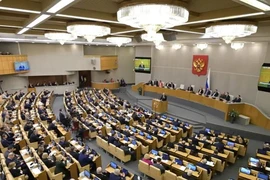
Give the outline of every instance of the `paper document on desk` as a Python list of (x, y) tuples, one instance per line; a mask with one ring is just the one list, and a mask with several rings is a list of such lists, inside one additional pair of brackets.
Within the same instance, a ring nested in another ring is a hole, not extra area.
[(214, 162), (210, 161), (208, 161), (205, 163), (209, 166), (214, 166)]
[(52, 152), (48, 155), (50, 156), (54, 155), (57, 151), (53, 150), (55, 151), (50, 151)]
[(28, 150), (26, 149), (24, 149), (20, 151), (21, 155), (23, 156), (28, 153)]
[(167, 160), (162, 160), (162, 162), (167, 163), (169, 161)]
[(16, 141), (21, 141), (23, 139), (19, 137), (14, 140)]
[(33, 124), (33, 127), (35, 127), (39, 126), (39, 124)]
[(42, 172), (40, 171), (39, 168), (36, 167), (36, 168), (31, 169), (31, 172), (34, 174), (38, 174)]
[(70, 143), (72, 144), (76, 144), (76, 140), (71, 140)]
[(136, 146), (132, 144), (129, 144), (128, 147), (133, 148)]
[(270, 171), (270, 167), (265, 167), (265, 170)]
[(26, 163), (31, 161), (32, 159), (32, 157), (29, 157), (23, 160), (26, 162)]
[(250, 162), (250, 165), (254, 167), (257, 167), (257, 164), (253, 162)]
[(180, 169), (181, 171), (185, 171), (186, 167), (185, 166), (181, 166)]

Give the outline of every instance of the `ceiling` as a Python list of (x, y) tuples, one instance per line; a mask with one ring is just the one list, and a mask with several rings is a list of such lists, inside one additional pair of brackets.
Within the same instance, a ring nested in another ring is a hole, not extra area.
[[(0, 3), (0, 38), (9, 37), (23, 39), (27, 39), (30, 35), (32, 39), (44, 39), (44, 33), (50, 31), (57, 31), (61, 32), (66, 31), (67, 22), (84, 20), (92, 22), (101, 22), (111, 27), (111, 35), (120, 36), (125, 36), (134, 37), (143, 33), (145, 31), (127, 26), (118, 22), (116, 14), (118, 9), (122, 3), (131, 2), (135, 0), (76, 0), (63, 9), (54, 14), (50, 14), (50, 17), (21, 35), (17, 35), (17, 33), (38, 17), (40, 16), (40, 13), (44, 13), (51, 7), (61, 0), (2, 0)], [(238, 0), (152, 0), (150, 1), (175, 2), (187, 8), (190, 12), (189, 21), (183, 25), (161, 31), (165, 33), (177, 32), (177, 39), (180, 40), (197, 39), (201, 37), (209, 24), (224, 21), (224, 20), (251, 21), (259, 25), (258, 33), (253, 36), (269, 36), (270, 24), (270, 12), (264, 12), (242, 3)], [(76, 41), (86, 42), (84, 39), (80, 38)], [(144, 0), (136, 0), (140, 2)], [(265, 31), (259, 30), (264, 29)]]

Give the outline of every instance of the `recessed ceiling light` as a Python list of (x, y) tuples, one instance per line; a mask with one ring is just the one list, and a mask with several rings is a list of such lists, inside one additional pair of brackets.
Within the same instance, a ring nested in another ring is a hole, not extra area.
[(35, 26), (40, 23), (46, 19), (50, 17), (51, 16), (47, 14), (43, 14), (41, 15), (29, 24), (28, 23), (27, 28), (31, 28)]
[(123, 24), (117, 21), (104, 20), (102, 19), (91, 18), (79, 16), (75, 16), (62, 14), (56, 14), (56, 16), (61, 17), (63, 17), (75, 19), (87, 20), (92, 21), (105, 22), (110, 23), (121, 24)]
[(24, 28), (17, 33), (18, 34), (22, 34), (29, 30), (29, 28)]

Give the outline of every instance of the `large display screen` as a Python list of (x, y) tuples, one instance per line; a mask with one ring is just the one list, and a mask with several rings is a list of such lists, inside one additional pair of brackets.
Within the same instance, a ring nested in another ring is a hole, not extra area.
[(22, 62), (14, 62), (14, 67), (15, 71), (29, 71), (30, 70), (29, 66), (29, 62), (28, 61), (24, 61)]
[(258, 90), (263, 91), (270, 92), (270, 63), (264, 63), (261, 68), (261, 69), (258, 85)]
[(134, 60), (134, 68), (135, 72), (148, 73), (152, 72), (151, 71), (151, 58), (145, 57), (136, 57)]

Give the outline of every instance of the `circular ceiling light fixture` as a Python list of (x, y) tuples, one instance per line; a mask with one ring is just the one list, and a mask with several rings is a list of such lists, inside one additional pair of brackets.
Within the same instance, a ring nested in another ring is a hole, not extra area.
[(108, 37), (106, 40), (111, 43), (116, 44), (119, 48), (122, 44), (126, 44), (131, 42), (133, 40), (131, 38), (123, 37)]
[(92, 42), (96, 37), (100, 37), (105, 36), (111, 33), (111, 31), (110, 27), (107, 26), (102, 24), (96, 24), (98, 23), (93, 24), (86, 22), (72, 22), (74, 23), (69, 23), (67, 27), (67, 32), (68, 32), (74, 35), (84, 37), (88, 42)]
[(244, 43), (242, 42), (232, 42), (231, 44), (231, 48), (235, 50), (238, 50), (243, 48), (244, 47)]
[(196, 44), (196, 47), (200, 49), (201, 50), (203, 50), (207, 48), (208, 46), (208, 44), (204, 43), (198, 43), (200, 44)]
[(154, 34), (160, 30), (161, 29), (165, 29), (180, 25), (188, 21), (189, 13), (185, 8), (177, 5), (150, 3), (144, 2), (146, 3), (140, 3), (127, 5), (120, 8), (117, 13), (117, 17), (118, 21), (122, 23), (130, 26), (136, 28), (141, 28), (145, 30), (148, 34)]
[(76, 36), (72, 34), (61, 32), (51, 32), (49, 33), (45, 33), (44, 36), (49, 39), (57, 41), (62, 45), (67, 41), (71, 41), (77, 39), (77, 36)]
[(230, 23), (225, 23), (213, 25), (209, 27), (207, 27), (205, 33), (210, 36), (216, 38), (222, 38), (228, 44), (232, 42), (235, 38), (248, 36), (257, 32), (257, 26), (253, 24), (244, 22), (232, 22)]
[(165, 41), (162, 33), (151, 34), (145, 33), (146, 34), (142, 34), (141, 37), (143, 40), (150, 41), (154, 42), (156, 46), (160, 45), (163, 41)]

